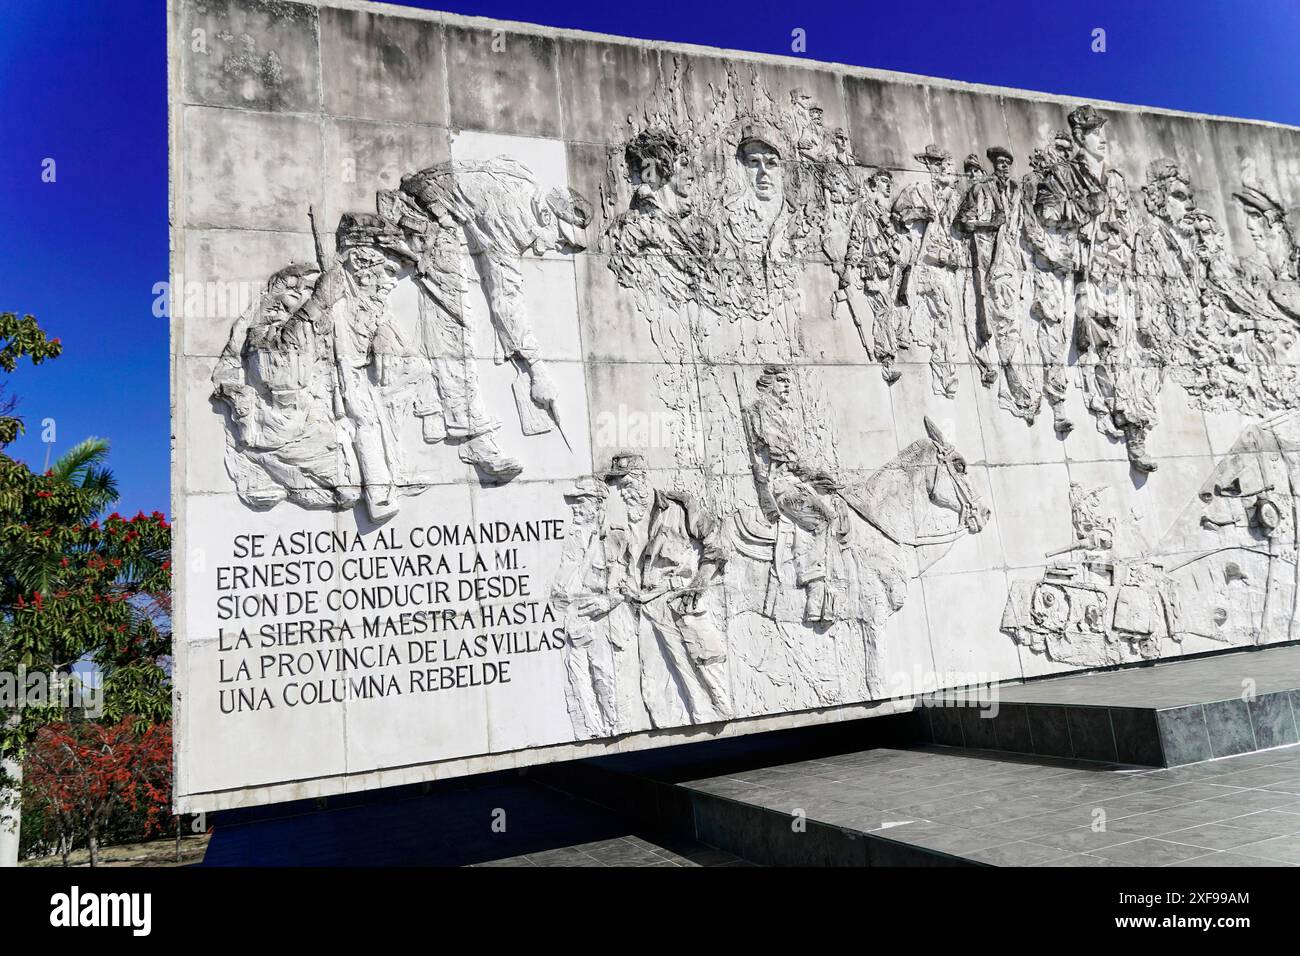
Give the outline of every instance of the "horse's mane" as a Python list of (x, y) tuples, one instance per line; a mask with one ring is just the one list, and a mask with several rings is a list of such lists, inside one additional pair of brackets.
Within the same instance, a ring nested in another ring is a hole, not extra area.
[[(934, 443), (927, 438), (920, 438), (908, 445), (893, 459), (869, 476), (846, 496), (858, 512), (879, 527), (888, 528), (890, 533), (905, 534), (915, 520), (913, 494), (920, 470), (934, 464)], [(904, 502), (905, 513), (891, 515), (885, 506), (887, 502)]]
[(901, 450), (897, 456), (883, 468), (912, 467), (924, 464), (928, 465), (933, 461), (935, 450), (934, 442), (927, 438), (919, 438)]

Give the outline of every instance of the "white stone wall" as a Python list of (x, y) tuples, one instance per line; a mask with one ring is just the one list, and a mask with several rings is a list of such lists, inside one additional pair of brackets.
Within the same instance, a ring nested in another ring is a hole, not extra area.
[[(820, 64), (505, 24), (368, 3), (170, 0), (177, 805), (188, 811), (298, 798), (876, 713), (946, 688), (1290, 639), (1295, 606), (1295, 259), (1276, 253), (1300, 206), (1300, 141), (1294, 128), (1092, 103), (1104, 121), (1109, 151), (1100, 182), (1126, 201), (1126, 304), (1103, 316), (1123, 349), (1068, 347), (1063, 402), (1053, 409), (1041, 381), (1054, 359), (1040, 348), (1028, 227), (990, 230), (1019, 264), (999, 279), (1016, 297), (998, 308), (1026, 345), (1005, 362), (996, 353), (1013, 333), (995, 330), (987, 385), (968, 341), (993, 280), (969, 232), (946, 226), (965, 263), (942, 273), (954, 295), (949, 330), (933, 331), (921, 296), (913, 242), (896, 218), (900, 194), (931, 186), (930, 144), (953, 165), (993, 146), (1015, 157), (1010, 178), (1025, 186), (1032, 154), (1067, 129), (1075, 100)], [(430, 209), (406, 191), (415, 219), (369, 222), (388, 231), (392, 289), (368, 300), (335, 227), (349, 213), (377, 214), (377, 194), (432, 166), (445, 170), (454, 202)], [(483, 450), (454, 435), (432, 442), (417, 396), (439, 394), (436, 424), (468, 399), (432, 332), (439, 306), (428, 288), (460, 284), (461, 368), (498, 426)], [(550, 215), (529, 221), (539, 234), (555, 226), (551, 190), (575, 190), (591, 203), (582, 249), (524, 247), (503, 223), (536, 207), (516, 200), (497, 156), (525, 170), (527, 190)], [(311, 208), (330, 269), (341, 279), (317, 316), (268, 297), (277, 272), (318, 261)], [(863, 226), (890, 274), (878, 281), (878, 314), (859, 259), (846, 252), (855, 222), (871, 219), (868, 177), (888, 169), (880, 236)], [(545, 539), (475, 547), (427, 544), (428, 528), (537, 522)], [(426, 600), (368, 613), (329, 606), (331, 591), (427, 584)], [(1157, 160), (1173, 160), (1201, 219), (1182, 219), (1145, 194)], [(641, 132), (671, 133), (672, 167), (630, 169), (624, 147)], [(611, 457), (625, 452), (645, 486), (662, 493), (649, 516), (624, 505), (625, 475), (609, 475)], [(752, 158), (767, 148), (781, 170), (773, 205), (754, 194)], [(1008, 374), (1026, 376), (1037, 398), (1032, 421), (999, 391)], [(643, 561), (664, 544), (682, 551), (658, 596)], [(459, 599), (463, 581), (498, 575), (520, 594)], [(760, 377), (778, 365), (790, 393), (754, 414)], [(1133, 395), (1087, 407), (1098, 365)], [(1065, 342), (1071, 341), (1086, 267), (1068, 270)], [(589, 546), (570, 514), (574, 500), (601, 501)], [(537, 341), (513, 358), (501, 317), (525, 322)], [(947, 395), (932, 370), (937, 336), (952, 355)], [(1062, 232), (1096, 244), (1101, 211)], [(1248, 211), (1286, 226), (1257, 244)], [(257, 373), (256, 361), (306, 363), (306, 372)], [(1045, 579), (1054, 599), (1074, 602), (1075, 618), (1043, 607)], [(273, 394), (269, 378), (298, 374), (301, 390)], [(879, 314), (912, 344), (880, 342)], [(976, 185), (957, 176), (949, 219)], [(421, 258), (419, 244), (452, 241), (450, 254)], [(294, 554), (306, 532), (326, 553)], [(1100, 618), (1079, 622), (1091, 587)], [(556, 402), (537, 396), (541, 364)], [(583, 601), (602, 598), (604, 614), (580, 612)]]

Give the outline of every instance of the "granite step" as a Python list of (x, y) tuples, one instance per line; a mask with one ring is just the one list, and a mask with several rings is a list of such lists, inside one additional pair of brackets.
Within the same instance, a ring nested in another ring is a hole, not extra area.
[(762, 759), (756, 750), (743, 759), (706, 743), (674, 761), (671, 754), (628, 754), (533, 770), (549, 784), (686, 838), (758, 864), (781, 866), (1290, 866), (1300, 864), (1300, 745), (1226, 758), (1182, 768), (1151, 768), (923, 745), (899, 748), (885, 746), (799, 759)]
[(1300, 645), (1287, 645), (999, 686), (990, 693), (938, 695), (923, 701), (919, 713), (921, 738), (927, 742), (946, 746), (1157, 767), (1173, 767), (1295, 744), (1300, 740)]

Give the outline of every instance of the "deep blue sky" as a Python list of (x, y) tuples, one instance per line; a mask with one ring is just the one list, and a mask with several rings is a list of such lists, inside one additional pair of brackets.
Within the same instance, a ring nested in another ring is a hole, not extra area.
[[(168, 275), (164, 0), (5, 0), (0, 24), (0, 311), (30, 312), (65, 343), (65, 356), (38, 369), (23, 368), (9, 379), (30, 429), (10, 453), (38, 466), (44, 458), (39, 421), (52, 416), (59, 426), (55, 454), (91, 433), (112, 439), (125, 511), (169, 509), (168, 333), (165, 320), (152, 316), (153, 286)], [(791, 30), (805, 29), (811, 58), (1036, 90), (1300, 124), (1300, 0), (1086, 0), (1027, 0), (788, 2), (709, 0), (686, 3), (597, 0), (545, 4), (531, 0), (412, 0), (407, 5), (633, 36), (789, 54)], [(1094, 27), (1107, 30), (1107, 53), (1089, 51)], [(41, 182), (42, 161), (57, 161), (57, 182)]]

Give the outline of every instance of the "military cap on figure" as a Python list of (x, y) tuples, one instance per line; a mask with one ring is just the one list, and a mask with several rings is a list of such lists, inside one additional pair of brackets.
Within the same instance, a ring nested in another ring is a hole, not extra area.
[(1086, 131), (1100, 127), (1107, 122), (1105, 117), (1088, 103), (1077, 108), (1069, 113), (1067, 119), (1072, 130)]
[(928, 144), (923, 151), (913, 154), (913, 158), (925, 165), (933, 164), (941, 164), (949, 161), (950, 157), (949, 151), (941, 149), (937, 144)]
[(646, 460), (642, 454), (629, 452), (617, 452), (611, 458), (611, 463), (604, 476), (606, 480), (624, 477), (634, 472), (646, 470)]
[(1235, 192), (1231, 195), (1243, 205), (1257, 211), (1265, 217), (1270, 223), (1284, 220), (1286, 215), (1284, 207), (1261, 190), (1255, 186), (1245, 185), (1240, 192)]

